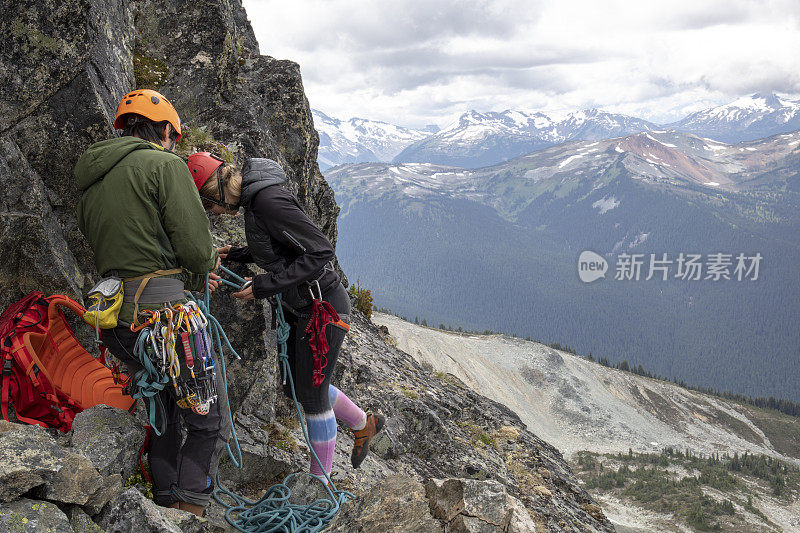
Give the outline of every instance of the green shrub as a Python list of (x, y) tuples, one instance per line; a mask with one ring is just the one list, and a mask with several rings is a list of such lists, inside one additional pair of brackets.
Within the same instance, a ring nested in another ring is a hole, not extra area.
[(138, 471), (125, 481), (125, 488), (129, 488), (138, 485), (144, 488), (144, 495), (149, 499), (153, 500), (153, 487), (152, 483), (148, 482), (140, 471)]
[(355, 307), (364, 314), (367, 318), (371, 319), (373, 306), (373, 298), (370, 290), (362, 287), (357, 283), (351, 285), (348, 292), (356, 298)]
[(223, 143), (215, 139), (212, 133), (208, 131), (207, 127), (184, 124), (182, 126), (181, 137), (178, 142), (175, 151), (179, 155), (186, 157), (194, 153), (202, 151), (208, 151), (220, 157), (227, 163), (232, 164), (234, 161), (233, 153), (229, 147)]

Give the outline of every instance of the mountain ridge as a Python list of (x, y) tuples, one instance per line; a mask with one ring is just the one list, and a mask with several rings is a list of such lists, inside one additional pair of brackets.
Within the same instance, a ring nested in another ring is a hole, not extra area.
[[(632, 116), (609, 112), (594, 108), (570, 112), (560, 117), (550, 116), (540, 111), (507, 110), (500, 112), (467, 111), (454, 121), (435, 133), (391, 126), (402, 133), (389, 135), (386, 122), (368, 121), (381, 125), (374, 140), (366, 133), (357, 138), (350, 132), (336, 132), (337, 125), (365, 119), (337, 120), (315, 110), (315, 119), (322, 136), (320, 158), (326, 168), (343, 164), (365, 162), (419, 162), (475, 168), (492, 165), (550, 146), (573, 140), (597, 140), (646, 131), (671, 129), (726, 143), (750, 141), (800, 129), (800, 103), (770, 93), (766, 95), (755, 93), (726, 104), (692, 113), (680, 121), (661, 125)], [(373, 149), (375, 144), (392, 147), (379, 155)]]
[[(473, 169), (418, 163), (392, 165), (367, 163), (335, 169), (327, 175), (342, 208), (340, 220), (350, 235), (358, 234), (357, 245), (346, 238), (339, 245), (340, 260), (372, 290), (377, 305), (405, 315), (425, 317), (430, 323), (449, 323), (473, 330), (501, 330), (569, 344), (583, 353), (624, 358), (655, 373), (751, 396), (774, 395), (796, 401), (800, 396), (794, 380), (775, 379), (798, 371), (789, 362), (800, 339), (790, 317), (799, 312), (793, 263), (800, 260), (798, 234), (800, 202), (800, 131), (733, 146), (674, 131), (655, 130), (602, 141), (569, 141), (490, 167)], [(691, 282), (675, 277), (679, 253), (716, 253), (761, 255), (765, 260), (758, 281)], [(586, 249), (601, 254), (609, 264), (606, 279), (584, 285), (576, 276), (578, 255)], [(645, 262), (639, 282), (615, 279), (622, 254), (638, 254)], [(668, 253), (672, 269), (666, 281), (646, 280), (649, 257)], [(378, 261), (369, 260), (357, 251), (366, 245)]]
[(406, 145), (430, 135), (429, 131), (409, 129), (383, 122), (354, 117), (345, 121), (330, 117), (321, 111), (312, 109), (314, 123), (320, 137), (318, 152), (318, 161), (322, 170), (343, 164), (380, 160), (392, 160)]

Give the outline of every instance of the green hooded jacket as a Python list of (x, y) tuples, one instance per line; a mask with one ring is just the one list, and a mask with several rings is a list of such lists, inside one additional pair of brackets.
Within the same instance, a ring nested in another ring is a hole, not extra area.
[[(135, 277), (162, 269), (183, 268), (184, 272), (176, 277), (182, 279), (187, 289), (199, 291), (204, 289), (205, 273), (214, 268), (217, 257), (210, 232), (208, 220), (187, 165), (181, 158), (157, 145), (135, 137), (126, 136), (94, 143), (79, 159), (74, 170), (75, 182), (82, 195), (77, 207), (77, 225), (93, 249), (97, 270), (102, 275), (114, 270), (122, 278)], [(131, 323), (133, 316), (133, 304), (124, 304), (119, 319)]]

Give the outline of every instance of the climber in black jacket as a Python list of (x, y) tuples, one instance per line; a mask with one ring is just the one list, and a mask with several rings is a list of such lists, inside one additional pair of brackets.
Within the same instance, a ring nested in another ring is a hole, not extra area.
[[(244, 210), (247, 247), (233, 248), (229, 245), (218, 249), (219, 255), (227, 261), (254, 263), (268, 272), (254, 276), (251, 286), (233, 295), (243, 300), (268, 298), (281, 293), (285, 315), (291, 327), (288, 343), (288, 357), (297, 395), (306, 415), (306, 422), (311, 443), (327, 474), (331, 471), (336, 440), (337, 418), (346, 423), (353, 432), (355, 442), (351, 457), (351, 464), (357, 469), (368, 453), (370, 439), (383, 427), (384, 420), (381, 415), (364, 412), (331, 383), (339, 351), (345, 337), (351, 309), (350, 299), (331, 263), (335, 251), (329, 240), (307, 216), (294, 196), (284, 186), (286, 178), (280, 166), (272, 159), (248, 159), (240, 174), (233, 165), (227, 165), (207, 152), (191, 155), (188, 162), (205, 207), (216, 214), (235, 213), (240, 205)], [(313, 352), (309, 342), (315, 331), (307, 333), (315, 299), (326, 300), (340, 317), (340, 323), (329, 322), (321, 326), (328, 344), (327, 361), (315, 378)], [(311, 460), (311, 473), (324, 479), (324, 475), (318, 464)], [(290, 397), (291, 391), (287, 384), (283, 391)]]

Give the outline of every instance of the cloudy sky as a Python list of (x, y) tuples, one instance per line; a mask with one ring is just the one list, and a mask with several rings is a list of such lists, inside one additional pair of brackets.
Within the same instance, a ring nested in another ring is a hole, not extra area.
[(243, 0), (263, 54), (299, 62), (310, 104), (336, 118), (365, 117), (416, 128), (433, 123), (444, 126), (463, 112), (514, 109), (555, 112), (594, 107), (635, 115), (658, 122), (676, 120), (695, 110), (722, 103), (759, 91), (775, 91), (797, 97), (800, 92), (800, 1), (794, 0), (383, 0)]

